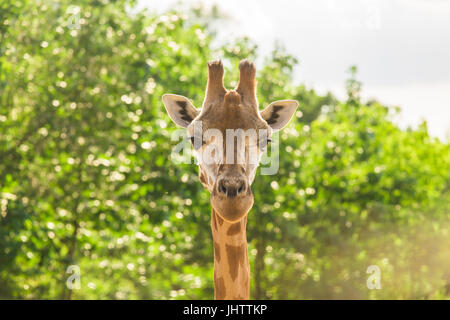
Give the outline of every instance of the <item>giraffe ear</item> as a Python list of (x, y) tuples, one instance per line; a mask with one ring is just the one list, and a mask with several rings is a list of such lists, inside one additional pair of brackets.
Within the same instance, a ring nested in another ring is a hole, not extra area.
[(272, 103), (260, 113), (262, 117), (271, 127), (275, 131), (281, 130), (282, 128), (286, 126), (292, 117), (295, 111), (298, 106), (298, 102), (295, 100), (279, 100), (281, 101), (276, 101)]
[(170, 94), (165, 94), (162, 98), (164, 105), (169, 116), (175, 124), (185, 128), (196, 118), (200, 111), (196, 109), (190, 101), (190, 100), (185, 97), (180, 95)]

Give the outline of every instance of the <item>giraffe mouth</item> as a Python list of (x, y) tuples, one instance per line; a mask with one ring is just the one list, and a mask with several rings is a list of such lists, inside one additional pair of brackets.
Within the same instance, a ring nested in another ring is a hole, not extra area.
[(230, 194), (224, 193), (220, 186), (216, 186), (213, 191), (211, 195), (211, 204), (215, 211), (219, 214), (221, 218), (231, 223), (237, 222), (247, 215), (247, 214), (252, 207), (254, 202), (253, 194), (250, 187), (246, 188), (246, 191), (236, 195), (230, 196)]

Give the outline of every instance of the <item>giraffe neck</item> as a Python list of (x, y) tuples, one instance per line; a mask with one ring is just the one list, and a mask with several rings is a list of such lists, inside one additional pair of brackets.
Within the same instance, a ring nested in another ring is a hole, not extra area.
[(224, 299), (228, 300), (235, 299), (249, 299), (250, 293), (249, 294), (250, 270), (248, 259), (248, 254), (246, 234), (246, 228), (247, 216), (235, 223), (229, 223), (221, 218), (213, 208), (211, 224), (214, 249), (214, 280), (215, 288), (214, 292), (215, 299)]

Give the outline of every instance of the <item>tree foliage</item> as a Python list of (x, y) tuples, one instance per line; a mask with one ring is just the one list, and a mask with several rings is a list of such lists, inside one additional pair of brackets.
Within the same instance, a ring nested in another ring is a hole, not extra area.
[[(0, 7), (0, 298), (198, 299), (211, 298), (213, 294), (209, 196), (198, 181), (196, 165), (174, 163), (169, 157), (176, 142), (170, 140), (175, 128), (164, 111), (160, 96), (167, 92), (185, 95), (201, 106), (206, 82), (206, 64), (213, 57), (221, 57), (228, 69), (226, 81), (229, 86), (237, 79), (237, 65), (242, 58), (258, 58), (257, 47), (247, 37), (214, 46), (213, 22), (219, 17), (196, 10), (193, 21), (175, 10), (160, 16), (135, 9), (133, 1), (82, 0), (74, 7), (62, 1), (25, 1), (6, 0)], [(340, 102), (330, 94), (322, 96), (300, 84), (292, 83), (292, 71), (298, 60), (277, 45), (258, 70), (259, 96), (261, 108), (275, 100), (287, 98), (298, 99), (300, 107), (294, 119), (281, 135), (279, 171), (276, 176), (258, 176), (254, 184), (255, 204), (249, 215), (248, 231), (253, 298), (407, 298), (450, 297), (443, 289), (449, 281), (449, 218), (450, 145), (430, 137), (425, 123), (415, 130), (401, 131), (391, 120), (392, 109), (375, 102), (365, 103), (360, 100), (361, 87), (354, 70), (347, 84), (349, 100)], [(381, 266), (383, 290), (368, 290), (366, 269), (370, 265)], [(79, 265), (81, 272), (81, 289), (69, 290), (66, 284), (69, 265)]]

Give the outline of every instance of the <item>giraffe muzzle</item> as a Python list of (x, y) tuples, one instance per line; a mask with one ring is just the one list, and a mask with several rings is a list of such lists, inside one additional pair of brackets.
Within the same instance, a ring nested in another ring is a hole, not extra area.
[(253, 205), (254, 199), (249, 183), (244, 175), (224, 175), (218, 179), (211, 195), (211, 204), (218, 214), (224, 219), (229, 222), (235, 222), (240, 220), (246, 215)]

